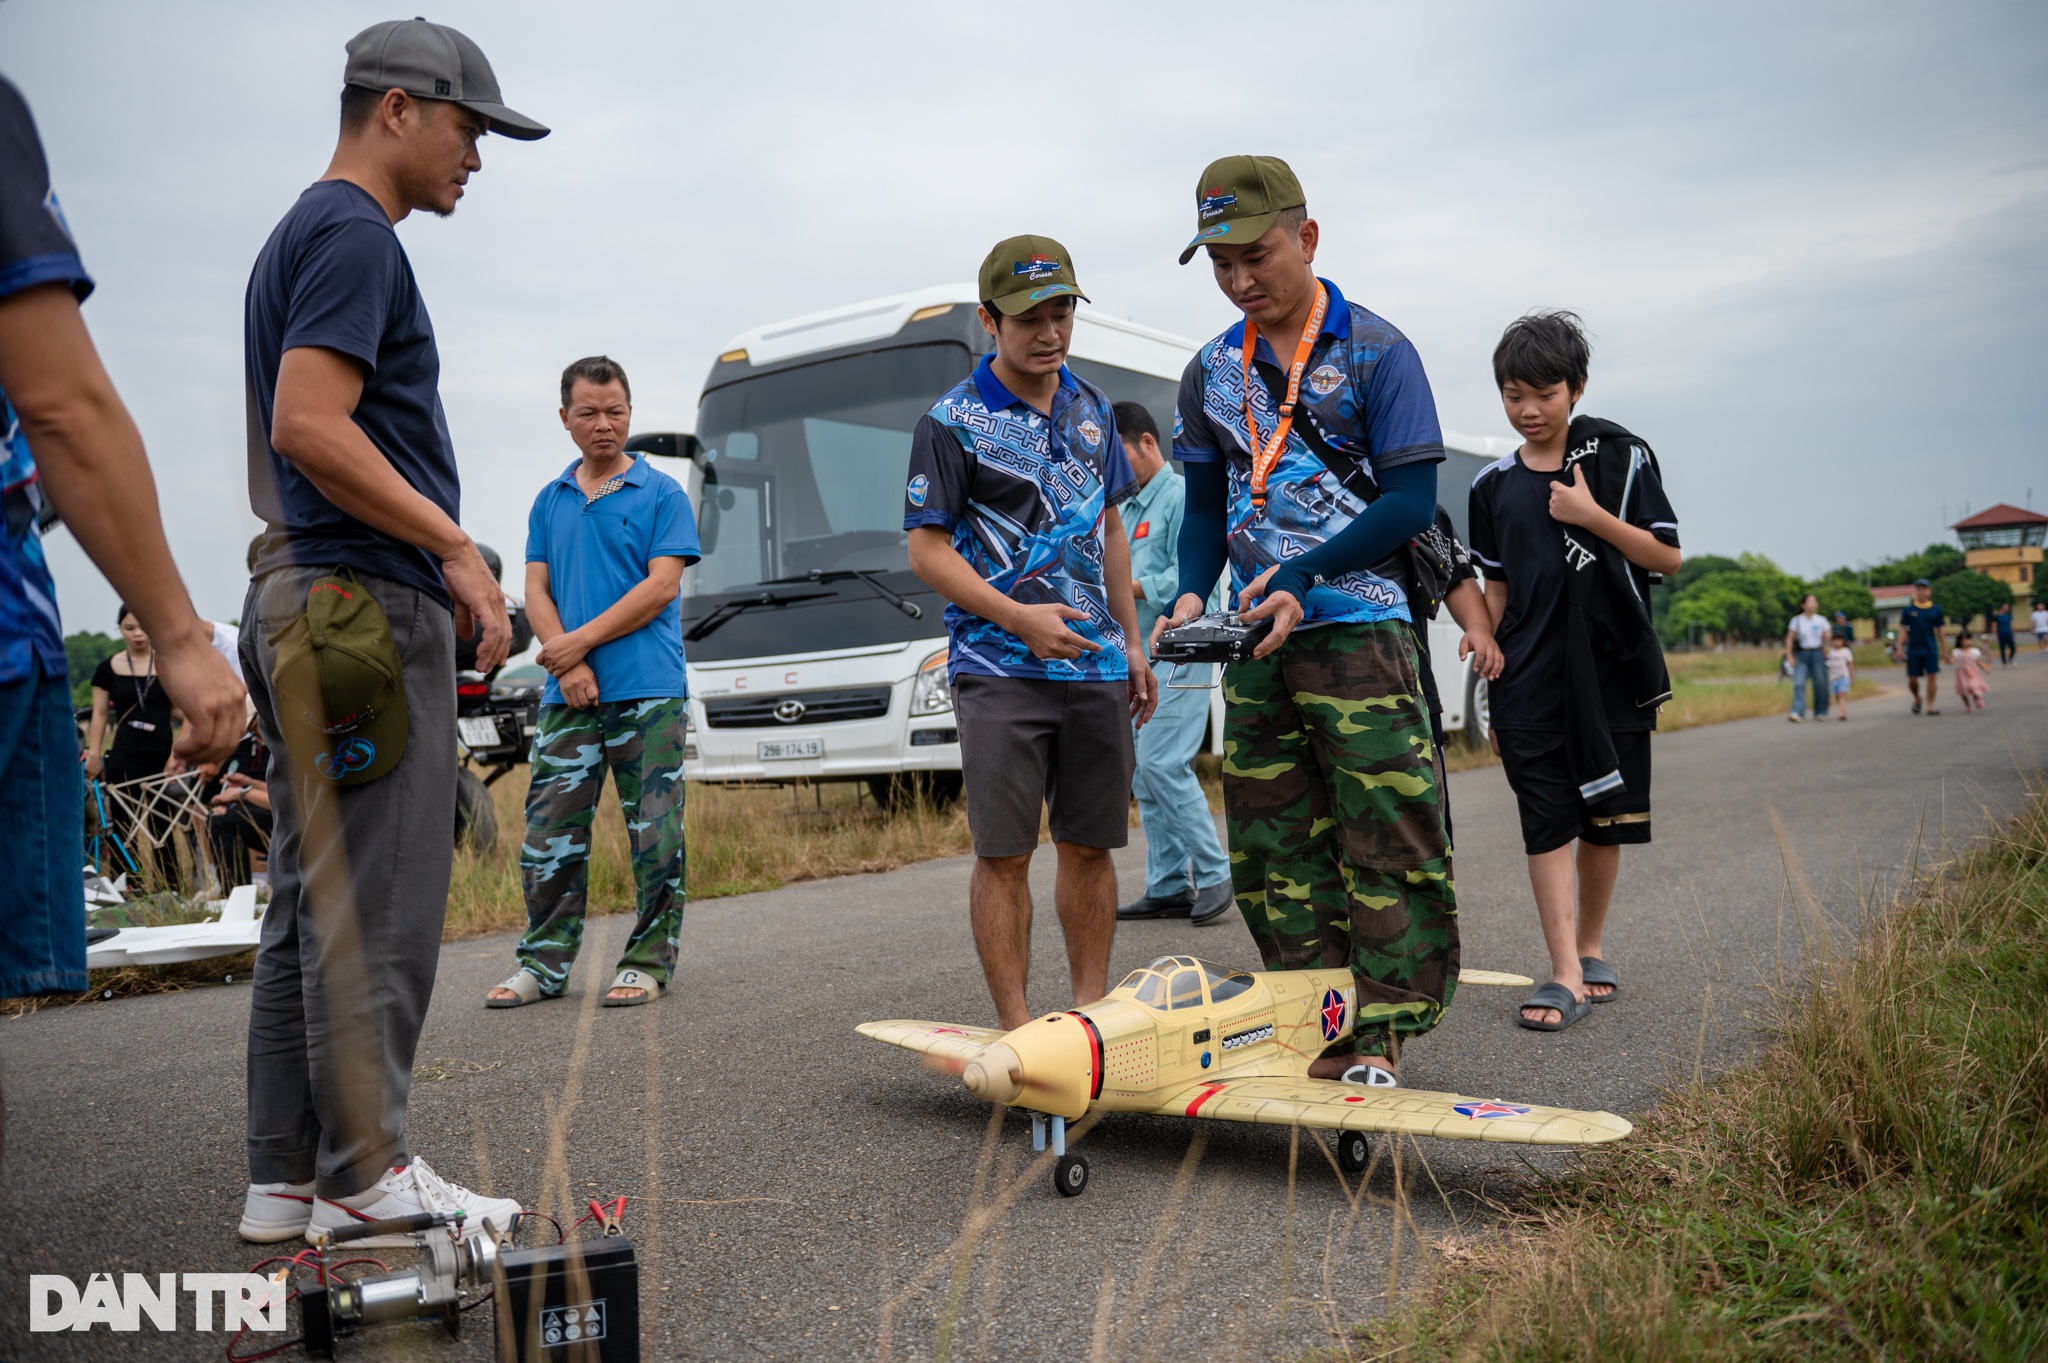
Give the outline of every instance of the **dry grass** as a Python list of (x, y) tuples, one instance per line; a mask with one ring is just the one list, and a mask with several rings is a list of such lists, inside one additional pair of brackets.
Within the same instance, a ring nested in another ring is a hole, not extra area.
[[(1644, 1118), (1631, 1140), (1595, 1150), (1563, 1181), (1530, 1186), (1511, 1211), (1512, 1236), (1471, 1247), (1409, 1311), (1363, 1330), (1365, 1353), (1408, 1360), (1514, 1360), (1691, 1363), (1881, 1359), (2025, 1360), (2048, 1357), (2048, 1016), (2048, 797), (2037, 796), (2025, 816), (1867, 923), (1855, 959), (1819, 964), (1808, 987), (1779, 994), (1773, 1020), (1778, 1039), (1750, 1067), (1683, 1088)], [(1813, 943), (1834, 936), (1792, 868)]]
[[(688, 896), (699, 899), (770, 889), (796, 881), (888, 869), (929, 858), (967, 852), (971, 846), (962, 809), (921, 806), (884, 814), (853, 785), (752, 789), (691, 784), (685, 802)], [(454, 939), (525, 926), (526, 918), (517, 863), (528, 771), (522, 765), (492, 787), (500, 831), (497, 847), (487, 854), (457, 849), (444, 937)], [(635, 911), (636, 901), (625, 829), (616, 798), (609, 792), (601, 800), (593, 832), (589, 873), (589, 906), (592, 914)]]

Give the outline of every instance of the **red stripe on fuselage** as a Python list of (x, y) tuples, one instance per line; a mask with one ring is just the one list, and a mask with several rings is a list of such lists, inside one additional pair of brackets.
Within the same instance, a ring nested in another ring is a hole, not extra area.
[(1104, 1044), (1099, 1029), (1090, 1017), (1082, 1013), (1072, 1012), (1070, 1016), (1076, 1017), (1085, 1025), (1092, 1043), (1091, 1053), (1090, 1102), (1099, 1099), (1103, 1086), (1106, 1070)]
[(1192, 1117), (1198, 1115), (1199, 1110), (1207, 1101), (1224, 1088), (1223, 1084), (1213, 1083), (1204, 1086), (1203, 1090), (1186, 1108), (1185, 1115)]

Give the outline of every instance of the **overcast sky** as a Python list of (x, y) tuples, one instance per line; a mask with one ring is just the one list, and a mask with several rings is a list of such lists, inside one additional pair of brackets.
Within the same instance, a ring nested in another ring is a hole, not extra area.
[[(1324, 230), (1319, 269), (1415, 339), (1450, 430), (1506, 434), (1487, 360), (1503, 324), (1534, 306), (1578, 309), (1596, 339), (1587, 410), (1625, 422), (1658, 449), (1689, 552), (1761, 551), (1801, 574), (1925, 546), (1970, 508), (2011, 500), (2048, 510), (2048, 420), (2038, 410), (2048, 356), (2048, 8), (2040, 4), (1642, 5), (1144, 4), (533, 4), (441, 0), (427, 12), (481, 43), (511, 104), (557, 130), (536, 145), (485, 139), (483, 169), (452, 220), (415, 216), (399, 228), (438, 328), (446, 405), (464, 476), (464, 525), (517, 564), (532, 495), (574, 455), (554, 416), (559, 368), (579, 354), (610, 352), (634, 378), (638, 429), (689, 429), (701, 376), (734, 333), (805, 311), (972, 276), (989, 244), (1016, 231), (1048, 232), (1066, 243), (1098, 308), (1196, 339), (1233, 320), (1203, 268), (1176, 266), (1200, 169), (1213, 157), (1250, 150), (1289, 159)], [(28, 96), (97, 292), (85, 309), (93, 333), (148, 442), (174, 550), (203, 616), (238, 616), (247, 536), (239, 311), (250, 263), (277, 219), (327, 164), (346, 38), (369, 23), (410, 13), (386, 5), (0, 0), (0, 67)], [(62, 531), (52, 545), (67, 628), (111, 629), (111, 591)]]

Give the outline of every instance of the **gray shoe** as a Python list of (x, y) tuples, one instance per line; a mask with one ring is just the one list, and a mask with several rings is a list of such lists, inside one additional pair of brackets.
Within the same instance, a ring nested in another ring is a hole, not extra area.
[(1175, 896), (1155, 897), (1145, 896), (1118, 908), (1117, 917), (1119, 921), (1162, 918), (1184, 918), (1189, 916), (1191, 907), (1195, 902), (1195, 895), (1191, 890)]
[(1231, 882), (1227, 880), (1207, 887), (1198, 888), (1195, 893), (1190, 911), (1191, 922), (1196, 926), (1213, 921), (1234, 905), (1234, 896)]

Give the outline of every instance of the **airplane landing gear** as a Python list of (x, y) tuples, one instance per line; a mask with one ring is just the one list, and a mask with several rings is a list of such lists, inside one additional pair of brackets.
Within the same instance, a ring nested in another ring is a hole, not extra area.
[(1042, 1153), (1047, 1149), (1049, 1125), (1051, 1148), (1056, 1157), (1054, 1180), (1056, 1190), (1062, 1197), (1075, 1197), (1085, 1191), (1089, 1176), (1088, 1164), (1083, 1156), (1067, 1154), (1065, 1141), (1066, 1119), (1056, 1115), (1048, 1118), (1044, 1113), (1030, 1113), (1034, 1151)]
[(1336, 1142), (1337, 1161), (1340, 1169), (1347, 1174), (1359, 1174), (1365, 1171), (1369, 1162), (1370, 1146), (1364, 1133), (1346, 1130), (1337, 1133)]

